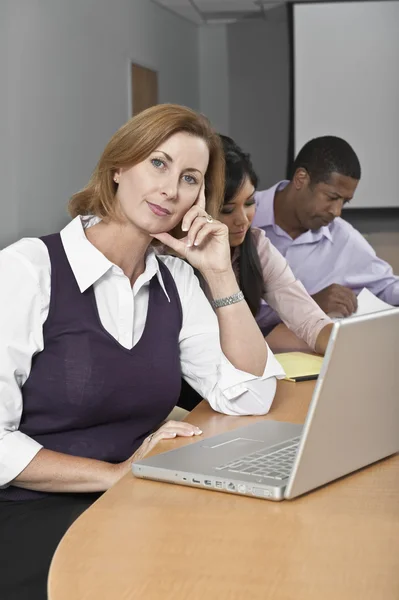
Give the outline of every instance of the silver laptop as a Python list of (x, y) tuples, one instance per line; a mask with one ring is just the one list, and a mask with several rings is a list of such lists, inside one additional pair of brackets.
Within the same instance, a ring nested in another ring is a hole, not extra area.
[(291, 499), (393, 454), (399, 451), (399, 308), (340, 321), (335, 323), (304, 426), (267, 419), (161, 454), (135, 462), (132, 466), (133, 474), (138, 477), (273, 500)]

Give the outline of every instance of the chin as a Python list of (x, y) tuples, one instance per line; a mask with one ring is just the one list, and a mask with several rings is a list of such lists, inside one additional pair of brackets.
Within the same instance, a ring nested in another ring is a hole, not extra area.
[(237, 236), (235, 236), (229, 238), (229, 243), (230, 247), (234, 248), (239, 246), (243, 243), (245, 236), (240, 237), (242, 238), (237, 238)]
[(176, 226), (174, 223), (161, 222), (157, 219), (148, 219), (139, 224), (136, 220), (135, 226), (139, 228), (143, 232), (149, 235), (165, 233), (171, 232)]

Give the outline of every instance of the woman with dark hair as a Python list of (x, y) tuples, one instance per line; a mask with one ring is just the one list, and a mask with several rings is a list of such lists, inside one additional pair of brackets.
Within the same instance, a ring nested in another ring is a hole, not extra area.
[(255, 212), (255, 201), (254, 196), (258, 183), (258, 179), (249, 156), (229, 137), (221, 135), (225, 156), (225, 188), (224, 203), (218, 218), (229, 228), (229, 239), (233, 268), (240, 286), (253, 315), (258, 317), (258, 324), (262, 327), (259, 317), (262, 300), (276, 311), (285, 325), (280, 324), (272, 331), (263, 331), (269, 344), (275, 348), (289, 347), (291, 349), (309, 348), (321, 354), (325, 353), (333, 323), (308, 294), (301, 282), (296, 279), (285, 259), (270, 242), (261, 229), (251, 227)]

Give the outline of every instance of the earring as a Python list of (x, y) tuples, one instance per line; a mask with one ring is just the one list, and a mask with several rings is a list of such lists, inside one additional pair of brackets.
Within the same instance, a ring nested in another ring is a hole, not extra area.
[(114, 182), (118, 184), (119, 184), (119, 178), (116, 176), (114, 176)]

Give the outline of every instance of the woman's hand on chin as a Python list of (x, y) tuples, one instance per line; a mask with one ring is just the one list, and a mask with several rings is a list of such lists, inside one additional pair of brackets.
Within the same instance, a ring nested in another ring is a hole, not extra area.
[(205, 277), (211, 273), (225, 273), (231, 270), (231, 261), (228, 230), (227, 226), (212, 218), (205, 210), (205, 200), (202, 188), (197, 201), (185, 215), (182, 222), (182, 231), (187, 232), (185, 237), (178, 239), (167, 233), (153, 234), (153, 237), (176, 252), (180, 256), (185, 259)]

